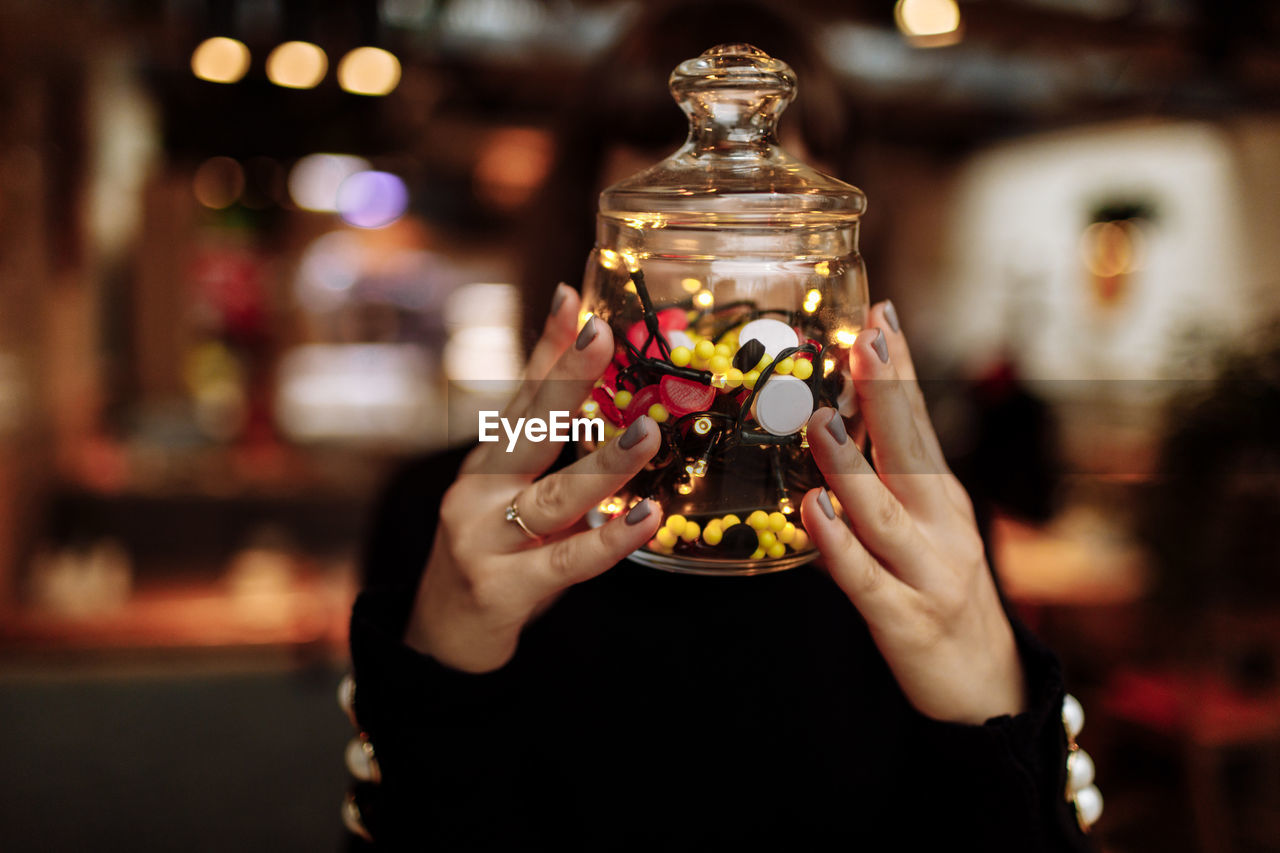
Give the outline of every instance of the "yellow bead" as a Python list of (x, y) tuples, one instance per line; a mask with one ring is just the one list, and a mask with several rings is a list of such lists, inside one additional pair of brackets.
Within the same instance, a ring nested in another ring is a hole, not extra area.
[(807, 380), (813, 374), (813, 365), (811, 361), (807, 360), (797, 360), (792, 369), (792, 375), (801, 380)]
[(785, 515), (779, 511), (775, 511), (769, 514), (769, 529), (775, 533), (780, 532), (788, 523)]
[(775, 368), (775, 373), (782, 375), (787, 375), (792, 373), (794, 368), (795, 362), (791, 357), (787, 357), (778, 362)]
[(761, 371), (773, 362), (773, 357), (767, 353), (765, 353), (756, 366), (756, 369)]
[(694, 350), (694, 354), (701, 360), (709, 360), (715, 353), (715, 344), (709, 340), (704, 339), (697, 343)]
[(666, 518), (664, 528), (671, 531), (674, 535), (678, 536), (682, 534), (687, 524), (687, 519), (683, 516), (678, 514), (674, 514)]
[(753, 561), (763, 559), (765, 555), (765, 550), (757, 548), (750, 556), (749, 559)]
[(726, 373), (726, 384), (728, 388), (733, 389), (739, 387), (743, 382), (743, 375), (742, 371), (736, 368), (730, 368)]
[(709, 368), (713, 373), (720, 374), (726, 374), (731, 368), (731, 362), (729, 357), (721, 355), (715, 355), (709, 359)]
[(727, 528), (741, 523), (740, 518), (734, 514), (727, 514), (722, 521), (723, 528)]
[(809, 545), (809, 538), (804, 530), (796, 529), (793, 540), (789, 543), (794, 550), (799, 551), (803, 551), (807, 549)]
[(756, 510), (749, 515), (746, 523), (751, 527), (758, 531), (767, 529), (768, 525), (768, 514), (761, 510)]
[(731, 359), (734, 353), (734, 349), (727, 344), (722, 342), (715, 346), (715, 355)]
[(760, 372), (754, 369), (744, 375), (742, 381), (742, 386), (748, 389), (754, 389), (755, 385), (759, 378)]
[(775, 542), (774, 544), (765, 549), (768, 556), (775, 559), (784, 556), (786, 551), (786, 546), (779, 542)]
[(658, 530), (655, 536), (655, 540), (664, 547), (668, 548), (672, 548), (677, 541), (678, 536), (668, 528), (665, 527)]
[(706, 528), (702, 532), (702, 537), (705, 544), (712, 546), (717, 546), (722, 540), (723, 532), (719, 522), (713, 520), (707, 524)]
[(758, 538), (759, 546), (767, 550), (768, 548), (777, 543), (777, 539), (774, 533), (767, 530), (758, 531)]
[(685, 542), (692, 542), (697, 539), (701, 532), (701, 528), (696, 522), (688, 521), (685, 526), (683, 532), (679, 535)]
[(691, 362), (693, 354), (688, 347), (679, 346), (670, 351), (670, 360), (677, 366), (681, 367), (686, 366)]
[(659, 423), (665, 422), (668, 418), (668, 413), (665, 407), (661, 404), (655, 402), (648, 410), (648, 415), (655, 421)]
[(632, 396), (631, 392), (624, 390), (617, 392), (614, 397), (614, 404), (619, 410), (623, 410), (627, 408), (632, 400)]
[(610, 423), (606, 422), (604, 426), (604, 435), (606, 440), (612, 439), (618, 432), (617, 428)]
[(787, 522), (782, 529), (777, 535), (778, 541), (784, 544), (790, 544), (793, 542), (797, 529), (793, 523)]

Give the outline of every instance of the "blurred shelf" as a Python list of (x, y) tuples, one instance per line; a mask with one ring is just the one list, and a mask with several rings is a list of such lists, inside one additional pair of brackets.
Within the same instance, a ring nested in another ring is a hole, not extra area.
[(31, 607), (13, 607), (0, 613), (0, 655), (38, 652), (234, 649), (270, 647), (312, 648), (322, 656), (344, 654), (350, 608), (355, 594), (354, 573), (346, 572), (300, 578), (279, 589), (233, 591), (224, 584), (194, 583), (150, 585), (137, 591), (121, 606), (100, 612), (72, 614)]

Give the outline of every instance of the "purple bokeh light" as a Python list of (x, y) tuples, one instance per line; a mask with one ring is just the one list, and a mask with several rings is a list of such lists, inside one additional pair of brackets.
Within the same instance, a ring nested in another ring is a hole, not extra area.
[(364, 171), (355, 174), (343, 181), (337, 192), (337, 210), (344, 221), (353, 226), (364, 228), (378, 228), (391, 224), (404, 214), (408, 205), (408, 192), (404, 181), (394, 174), (380, 171)]

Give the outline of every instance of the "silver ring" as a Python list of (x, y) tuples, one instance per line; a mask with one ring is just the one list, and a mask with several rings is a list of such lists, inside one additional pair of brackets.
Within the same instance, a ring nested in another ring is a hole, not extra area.
[(536, 541), (540, 541), (541, 537), (536, 534), (531, 530), (520, 516), (517, 506), (517, 502), (519, 495), (517, 494), (506, 508), (504, 515), (506, 521), (515, 523), (529, 539)]

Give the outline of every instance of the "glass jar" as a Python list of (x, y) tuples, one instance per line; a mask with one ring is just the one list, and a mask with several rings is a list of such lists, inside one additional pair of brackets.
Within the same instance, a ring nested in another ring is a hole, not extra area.
[(855, 416), (847, 350), (865, 322), (868, 303), (865, 269), (857, 247), (858, 220), (865, 208), (865, 194), (798, 161), (777, 145), (776, 120), (797, 92), (791, 67), (749, 45), (721, 45), (679, 65), (669, 78), (672, 94), (691, 120), (688, 141), (666, 160), (605, 190), (600, 197), (596, 243), (586, 267), (583, 308), (610, 324), (616, 345), (615, 359), (583, 408), (583, 415), (604, 418), (606, 442), (645, 412), (661, 424), (663, 443), (654, 460), (619, 493), (590, 513), (597, 525), (648, 496), (664, 511), (664, 527), (631, 559), (656, 568), (702, 574), (756, 574), (796, 567), (817, 557), (797, 511), (804, 493), (823, 482), (808, 450), (805, 423), (817, 406), (835, 406), (847, 419)]

